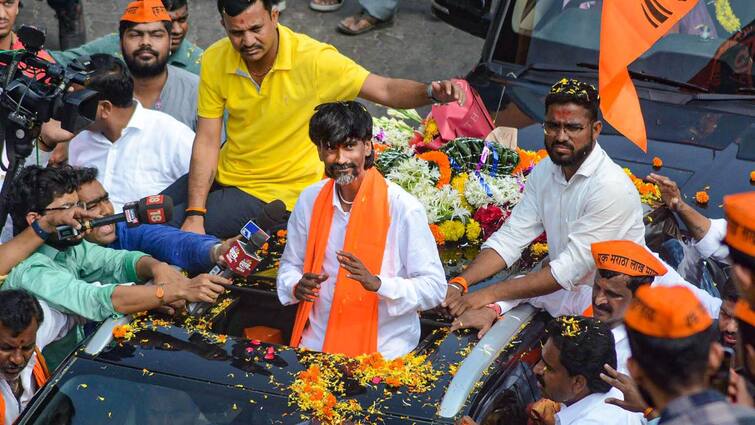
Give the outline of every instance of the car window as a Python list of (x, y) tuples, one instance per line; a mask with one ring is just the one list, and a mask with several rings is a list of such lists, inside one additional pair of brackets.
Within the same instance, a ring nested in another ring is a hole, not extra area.
[(54, 386), (42, 402), (42, 406), (34, 411), (28, 423), (43, 425), (69, 425), (105, 423), (117, 425), (161, 425), (174, 424), (197, 425), (266, 425), (276, 423), (292, 424), (301, 422), (299, 415), (293, 415), (285, 397), (261, 394), (243, 389), (211, 384), (192, 380), (156, 374), (146, 370), (138, 370), (104, 365), (97, 372), (78, 369), (75, 373), (67, 372), (63, 379)]
[[(694, 8), (647, 52), (630, 66), (630, 70), (694, 84), (715, 93), (740, 94), (752, 94), (754, 78), (753, 59), (755, 55), (755, 0), (723, 0), (711, 1), (699, 0)], [(603, 0), (516, 0), (506, 15), (503, 29), (498, 37), (494, 51), (494, 60), (524, 65), (539, 64), (574, 68), (578, 63), (597, 64), (599, 59), (601, 13)]]

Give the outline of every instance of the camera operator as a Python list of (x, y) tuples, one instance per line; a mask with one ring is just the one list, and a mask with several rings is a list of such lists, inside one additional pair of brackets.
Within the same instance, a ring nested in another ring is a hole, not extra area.
[[(60, 240), (56, 234), (47, 233), (39, 223), (39, 219), (52, 211), (62, 211), (80, 206), (75, 183), (61, 169), (32, 166), (22, 169), (11, 188), (9, 199), (11, 214), (14, 220), (14, 229), (17, 234), (30, 227), (46, 242), (36, 252), (11, 270), (0, 290), (24, 289), (64, 313), (76, 314), (90, 320), (101, 321), (111, 317), (164, 307), (179, 307), (185, 302), (214, 302), (230, 282), (219, 276), (201, 275), (189, 280), (174, 268), (140, 252), (108, 249), (82, 240)], [(153, 281), (154, 285), (133, 285), (129, 282), (143, 282), (149, 279)], [(83, 332), (78, 328), (77, 343), (83, 339)]]

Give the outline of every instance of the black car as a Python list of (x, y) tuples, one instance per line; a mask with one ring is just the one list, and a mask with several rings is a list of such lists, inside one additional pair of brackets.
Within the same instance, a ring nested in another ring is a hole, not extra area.
[[(231, 294), (221, 305), (197, 319), (168, 322), (150, 316), (135, 319), (128, 317), (108, 321), (59, 367), (49, 383), (36, 395), (19, 420), (18, 424), (227, 424), (288, 424), (311, 423), (309, 413), (300, 411), (289, 399), (291, 383), (312, 357), (325, 355), (243, 338), (243, 328), (262, 325), (285, 330), (284, 339), (290, 331), (294, 310), (279, 305), (274, 291), (263, 283)], [(538, 360), (547, 316), (524, 304), (512, 311), (479, 341), (473, 332), (448, 333), (447, 324), (429, 319), (422, 319), (423, 339), (415, 352), (427, 355), (427, 359), (441, 375), (428, 392), (411, 394), (404, 388), (390, 389), (383, 383), (364, 386), (347, 384), (346, 397), (356, 399), (365, 411), (354, 419), (367, 423), (451, 423), (463, 413), (498, 423), (498, 418), (508, 418), (506, 423), (526, 424), (525, 407), (540, 396), (531, 367)], [(134, 321), (142, 324), (129, 340), (114, 340), (113, 328)]]
[[(676, 180), (684, 195), (706, 216), (717, 218), (722, 216), (721, 202), (724, 195), (754, 190), (751, 172), (755, 170), (755, 36), (755, 3), (751, 0), (729, 0), (742, 29), (729, 31), (717, 20), (714, 2), (700, 2), (705, 9), (680, 26), (680, 32), (667, 34), (629, 68), (640, 99), (648, 137), (648, 153), (643, 152), (608, 125), (598, 141), (615, 162), (630, 168), (640, 178), (654, 171)], [(466, 77), (480, 93), (497, 126), (517, 127), (519, 146), (536, 150), (543, 147), (543, 136), (540, 124), (544, 118), (544, 98), (552, 84), (564, 77), (577, 78), (597, 85), (600, 42), (601, 0), (433, 0), (432, 7), (435, 15), (455, 26), (486, 38), (479, 64)], [(697, 205), (691, 200), (697, 191), (708, 191), (710, 199), (707, 205)], [(707, 13), (714, 24), (694, 27), (700, 14)], [(651, 163), (655, 156), (663, 161), (662, 169), (654, 170)], [(578, 7), (563, 7), (571, 3)]]

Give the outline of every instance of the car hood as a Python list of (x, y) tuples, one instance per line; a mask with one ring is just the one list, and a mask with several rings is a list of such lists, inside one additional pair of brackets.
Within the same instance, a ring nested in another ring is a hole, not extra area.
[[(178, 326), (157, 326), (137, 332), (129, 341), (113, 342), (95, 358), (99, 360), (150, 372), (171, 375), (242, 388), (275, 396), (289, 397), (289, 388), (299, 372), (307, 369), (303, 362), (306, 356), (327, 356), (327, 354), (310, 352), (285, 346), (263, 343), (256, 343), (246, 339), (230, 337), (220, 339), (209, 333), (198, 332), (190, 333)], [(425, 345), (425, 351), (434, 368), (443, 373), (429, 391), (421, 394), (410, 393), (404, 388), (390, 390), (382, 383), (364, 388), (355, 388), (352, 395), (365, 410), (372, 405), (379, 414), (395, 416), (415, 420), (426, 420), (443, 421), (436, 414), (437, 408), (452, 378), (451, 369), (463, 360), (465, 354), (476, 341), (472, 333), (455, 333), (449, 334), (445, 331), (436, 331)], [(270, 360), (265, 358), (269, 349), (275, 354)], [(296, 412), (295, 407), (291, 407), (290, 415)]]

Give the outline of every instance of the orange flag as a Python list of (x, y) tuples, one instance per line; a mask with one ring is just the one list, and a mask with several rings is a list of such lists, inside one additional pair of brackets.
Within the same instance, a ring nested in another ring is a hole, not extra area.
[(645, 52), (686, 14), (694, 7), (698, 0), (603, 0), (600, 42), (599, 75), (599, 92), (601, 99), (601, 110), (606, 120), (615, 128), (647, 153), (647, 136), (639, 101), (635, 88), (629, 75), (627, 67)]

